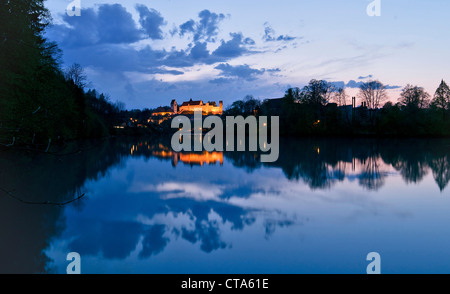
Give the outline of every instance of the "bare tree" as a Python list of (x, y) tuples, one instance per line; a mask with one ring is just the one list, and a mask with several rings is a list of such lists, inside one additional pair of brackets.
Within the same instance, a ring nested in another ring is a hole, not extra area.
[(377, 80), (375, 81), (372, 80), (364, 83), (360, 86), (360, 90), (358, 96), (366, 103), (368, 108), (373, 110), (379, 108), (382, 102), (388, 99), (388, 96), (386, 90), (386, 86)]
[(118, 112), (122, 112), (122, 111), (126, 110), (126, 106), (125, 103), (118, 101), (116, 101), (116, 103), (114, 105)]
[(87, 82), (87, 77), (84, 72), (84, 70), (79, 63), (75, 63), (69, 67), (66, 71), (65, 76), (66, 80), (71, 80), (75, 83), (74, 84), (81, 88), (83, 88), (87, 85), (86, 80)]
[(346, 106), (347, 104), (347, 99), (348, 97), (344, 88), (339, 88), (335, 93), (333, 99), (339, 107), (340, 106)]

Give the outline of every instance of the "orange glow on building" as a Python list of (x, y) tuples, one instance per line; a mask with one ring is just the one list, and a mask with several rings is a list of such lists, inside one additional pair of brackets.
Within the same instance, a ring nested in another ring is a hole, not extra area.
[(159, 107), (153, 112), (151, 117), (148, 120), (149, 123), (161, 124), (165, 121), (171, 119), (174, 115), (186, 113), (193, 113), (196, 111), (201, 111), (205, 115), (223, 115), (223, 102), (219, 100), (219, 106), (214, 102), (209, 102), (205, 103), (201, 100), (197, 101), (192, 100), (185, 102), (179, 107), (175, 99), (171, 101), (171, 106)]
[(175, 113), (171, 112), (162, 112), (156, 113), (156, 112), (151, 115), (153, 116), (165, 116), (172, 115)]
[[(214, 102), (209, 102), (205, 103), (201, 100), (199, 101), (195, 101), (191, 100), (187, 102), (184, 102), (179, 108), (179, 113), (188, 112), (202, 111), (204, 114), (221, 115), (223, 114), (223, 102), (219, 100), (219, 106)], [(176, 106), (176, 102), (175, 100), (175, 104)]]
[(206, 151), (202, 153), (180, 153), (179, 156), (179, 160), (184, 163), (189, 164), (193, 164), (200, 165), (202, 166), (206, 164), (208, 165), (215, 164), (218, 162), (222, 165), (223, 165), (223, 152), (208, 152)]
[[(218, 163), (223, 166), (224, 159), (223, 152), (209, 152), (205, 151), (201, 153), (191, 152), (180, 152), (182, 153), (172, 151), (171, 149), (161, 144), (155, 149), (151, 151), (152, 155), (159, 158), (171, 158), (174, 166), (177, 166), (179, 161), (185, 164), (194, 165), (198, 165), (202, 166), (207, 165), (212, 165)], [(132, 147), (132, 153), (136, 151), (135, 146)], [(149, 145), (147, 149), (151, 150)]]

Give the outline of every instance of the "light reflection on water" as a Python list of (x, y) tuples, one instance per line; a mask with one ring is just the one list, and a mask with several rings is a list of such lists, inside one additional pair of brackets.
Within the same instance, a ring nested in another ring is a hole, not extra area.
[(88, 197), (64, 207), (32, 206), (23, 204), (2, 195), (1, 254), (5, 256), (0, 272), (48, 272), (65, 273), (67, 253), (74, 251), (82, 255), (82, 273), (365, 273), (367, 252), (378, 251), (382, 257), (382, 271), (386, 273), (421, 272), (450, 272), (450, 256), (447, 251), (450, 244), (450, 195), (447, 190), (450, 179), (450, 140), (388, 140), (286, 139), (281, 141), (280, 158), (276, 163), (261, 164), (257, 153), (222, 152), (175, 153), (165, 141), (147, 140), (126, 141), (117, 139), (96, 145), (79, 154), (61, 157), (27, 156), (16, 154), (0, 154), (0, 187), (28, 199), (53, 199), (64, 200), (85, 191)]

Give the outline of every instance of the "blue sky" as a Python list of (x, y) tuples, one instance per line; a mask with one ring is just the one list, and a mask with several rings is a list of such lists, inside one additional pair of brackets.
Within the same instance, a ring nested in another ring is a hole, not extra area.
[(261, 99), (282, 97), (287, 87), (302, 87), (311, 79), (321, 79), (347, 86), (349, 94), (354, 95), (359, 82), (370, 79), (377, 79), (390, 86), (389, 94), (392, 101), (396, 101), (402, 87), (409, 83), (424, 87), (432, 95), (442, 79), (450, 81), (450, 56), (447, 51), (450, 46), (448, 13), (450, 9), (450, 2), (445, 0), (381, 0), (381, 17), (369, 17), (365, 10), (372, 1), (366, 0), (337, 1), (333, 0), (261, 0), (195, 1), (177, 0), (127, 1), (81, 0), (82, 10), (81, 16), (68, 17), (65, 13), (69, 0), (47, 0), (46, 4), (52, 13), (54, 25), (48, 29), (47, 37), (58, 43), (63, 51), (63, 61), (66, 66), (76, 62), (84, 66), (92, 87), (110, 95), (112, 101), (123, 101), (127, 108), (151, 108), (169, 104), (173, 98), (180, 102), (188, 99), (223, 100), (226, 106), (248, 94)]

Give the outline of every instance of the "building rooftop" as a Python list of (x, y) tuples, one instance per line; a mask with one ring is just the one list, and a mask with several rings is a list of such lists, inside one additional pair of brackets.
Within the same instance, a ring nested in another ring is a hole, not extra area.
[(185, 106), (198, 106), (203, 104), (204, 103), (200, 100), (201, 101), (193, 101), (191, 98), (190, 101), (186, 102), (185, 102), (181, 105), (182, 107)]

